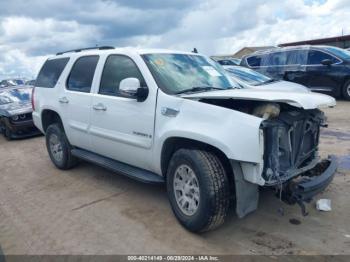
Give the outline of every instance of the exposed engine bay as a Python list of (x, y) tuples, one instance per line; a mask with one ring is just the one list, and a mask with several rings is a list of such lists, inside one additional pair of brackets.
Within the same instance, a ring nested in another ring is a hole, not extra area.
[(288, 180), (306, 171), (315, 167), (319, 163), (318, 150), (320, 127), (325, 125), (325, 117), (322, 111), (315, 109), (306, 110), (283, 103), (226, 99), (202, 99), (201, 102), (203, 102), (239, 111), (259, 117), (264, 119), (261, 126), (264, 134), (264, 163), (263, 176), (266, 186), (270, 186), (281, 185)]

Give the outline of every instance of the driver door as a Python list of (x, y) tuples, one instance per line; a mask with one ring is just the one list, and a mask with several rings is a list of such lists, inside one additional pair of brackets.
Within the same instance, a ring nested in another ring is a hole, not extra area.
[(156, 99), (156, 94), (152, 94), (152, 89), (145, 101), (139, 102), (135, 99), (123, 97), (119, 90), (119, 85), (122, 80), (131, 77), (139, 79), (142, 87), (147, 87), (146, 83), (136, 63), (130, 57), (123, 55), (109, 55), (106, 60), (102, 73), (99, 87), (92, 100), (90, 135), (94, 152), (107, 157), (135, 166), (146, 169), (150, 169), (149, 165), (152, 156), (151, 151), (153, 140)]

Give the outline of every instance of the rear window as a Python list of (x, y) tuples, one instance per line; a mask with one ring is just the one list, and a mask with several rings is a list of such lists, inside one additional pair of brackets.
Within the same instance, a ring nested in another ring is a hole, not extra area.
[(47, 60), (40, 71), (36, 81), (36, 86), (41, 87), (49, 88), (53, 88), (56, 84), (60, 76), (69, 60), (69, 58), (59, 58), (61, 59), (57, 59)]
[(90, 92), (93, 79), (95, 71), (99, 58), (99, 56), (86, 56), (78, 59), (73, 66), (67, 82), (67, 89), (69, 90), (88, 93)]

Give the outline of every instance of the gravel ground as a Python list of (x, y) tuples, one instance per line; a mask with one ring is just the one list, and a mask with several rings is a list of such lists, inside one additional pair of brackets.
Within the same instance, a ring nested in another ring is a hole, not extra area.
[[(7, 142), (1, 137), (0, 142), (0, 246), (5, 254), (167, 254), (307, 254), (350, 254), (350, 115), (350, 102), (339, 101), (336, 108), (326, 110), (329, 120), (329, 128), (322, 132), (321, 155), (334, 154), (339, 158), (340, 166), (333, 182), (319, 197), (331, 199), (333, 211), (329, 212), (316, 211), (314, 202), (308, 205), (309, 216), (303, 218), (298, 206), (288, 206), (282, 203), (268, 191), (262, 191), (258, 210), (243, 219), (236, 218), (233, 212), (223, 226), (216, 230), (199, 235), (189, 233), (179, 225), (172, 213), (163, 187), (142, 184), (84, 162), (73, 170), (63, 172), (55, 168), (48, 159), (43, 136), (26, 140)], [(284, 216), (279, 215), (279, 207), (284, 207)]]

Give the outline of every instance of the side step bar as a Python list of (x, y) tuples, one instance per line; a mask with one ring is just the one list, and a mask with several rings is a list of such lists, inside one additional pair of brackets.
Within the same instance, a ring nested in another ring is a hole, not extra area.
[(71, 152), (74, 156), (83, 160), (94, 163), (100, 166), (110, 170), (114, 172), (119, 173), (126, 176), (141, 182), (146, 183), (156, 184), (160, 184), (165, 182), (163, 177), (149, 171), (132, 166), (112, 159), (81, 149), (72, 149)]

